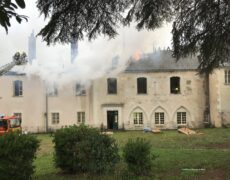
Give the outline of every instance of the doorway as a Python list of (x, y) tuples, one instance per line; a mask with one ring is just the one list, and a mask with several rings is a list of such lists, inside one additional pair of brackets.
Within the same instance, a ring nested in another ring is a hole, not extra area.
[(107, 128), (113, 130), (117, 130), (118, 128), (118, 111), (107, 111)]

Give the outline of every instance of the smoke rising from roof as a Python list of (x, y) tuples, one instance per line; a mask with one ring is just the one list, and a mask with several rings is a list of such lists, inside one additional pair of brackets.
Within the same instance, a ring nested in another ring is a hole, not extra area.
[[(37, 38), (37, 52), (36, 59), (30, 66), (29, 64), (23, 68), (16, 67), (14, 70), (27, 73), (29, 75), (37, 75), (41, 77), (41, 79), (49, 83), (58, 82), (61, 86), (71, 81), (79, 81), (83, 83), (86, 83), (93, 79), (100, 77), (111, 71), (112, 60), (114, 57), (118, 57), (118, 67), (117, 71), (124, 69), (125, 66), (130, 57), (136, 52), (146, 53), (147, 52), (153, 52), (153, 47), (165, 47), (170, 46), (171, 33), (170, 35), (171, 25), (166, 25), (163, 28), (152, 31), (142, 31), (138, 32), (133, 26), (119, 29), (119, 35), (114, 39), (109, 40), (104, 37), (99, 37), (95, 40), (91, 42), (87, 41), (80, 41), (78, 45), (78, 55), (74, 64), (71, 64), (70, 59), (70, 45), (61, 45), (59, 44), (48, 46), (42, 41), (40, 37)], [(5, 43), (0, 43), (0, 57), (1, 59), (0, 64), (5, 64), (12, 61), (12, 56), (18, 51), (25, 51), (28, 55), (28, 38), (34, 28), (36, 34), (45, 24), (43, 17), (39, 17), (39, 13), (36, 7), (35, 0), (26, 1), (27, 8), (19, 13), (29, 16), (29, 22), (23, 22), (20, 24), (13, 22), (8, 34), (6, 34), (3, 28), (0, 28), (0, 41)]]

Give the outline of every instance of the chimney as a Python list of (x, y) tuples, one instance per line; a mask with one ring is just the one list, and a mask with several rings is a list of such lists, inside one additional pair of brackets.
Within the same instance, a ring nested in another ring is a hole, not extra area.
[(71, 45), (71, 63), (73, 64), (74, 63), (78, 53), (78, 42), (76, 38), (72, 38)]
[(28, 60), (31, 65), (32, 63), (32, 62), (35, 58), (36, 60), (36, 38), (34, 34), (34, 29), (28, 39)]

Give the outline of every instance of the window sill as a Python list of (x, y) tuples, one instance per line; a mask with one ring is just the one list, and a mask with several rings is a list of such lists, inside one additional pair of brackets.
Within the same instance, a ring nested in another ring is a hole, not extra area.
[(19, 96), (13, 95), (13, 97), (24, 97), (21, 95)]

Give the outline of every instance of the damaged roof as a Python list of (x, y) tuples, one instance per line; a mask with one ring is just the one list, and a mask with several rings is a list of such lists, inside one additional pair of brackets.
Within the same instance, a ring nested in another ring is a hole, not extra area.
[(150, 72), (175, 71), (179, 71), (184, 70), (182, 71), (191, 70), (197, 70), (199, 64), (198, 60), (196, 56), (181, 59), (177, 62), (176, 59), (172, 57), (172, 51), (168, 50), (161, 50), (150, 54), (145, 54), (141, 56), (140, 60), (136, 60), (132, 59), (129, 63), (125, 71), (126, 72)]

